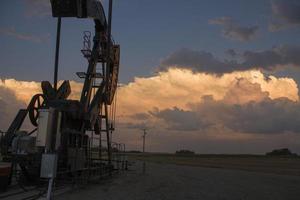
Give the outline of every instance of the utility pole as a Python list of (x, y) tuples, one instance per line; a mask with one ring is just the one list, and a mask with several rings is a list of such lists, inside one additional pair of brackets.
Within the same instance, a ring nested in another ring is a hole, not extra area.
[(143, 153), (145, 153), (145, 140), (147, 132), (146, 133), (147, 129), (143, 128), (145, 129), (141, 129), (143, 130), (143, 137), (142, 135), (143, 141)]
[[(143, 156), (145, 156), (145, 140), (147, 132), (147, 130), (145, 127), (143, 130), (142, 128), (143, 134), (142, 136), (143, 140)], [(144, 159), (143, 164), (143, 174), (147, 173), (146, 172), (146, 163)]]

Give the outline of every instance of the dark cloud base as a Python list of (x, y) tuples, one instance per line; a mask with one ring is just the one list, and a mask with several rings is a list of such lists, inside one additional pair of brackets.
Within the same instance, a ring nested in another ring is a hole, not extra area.
[(234, 40), (242, 41), (244, 42), (249, 41), (253, 39), (257, 36), (257, 31), (258, 33), (259, 27), (257, 26), (242, 26), (238, 24), (230, 17), (222, 17), (218, 18), (209, 20), (209, 23), (212, 24), (221, 25), (223, 28), (222, 33), (224, 37)]
[(276, 31), (283, 30), (283, 29), (300, 25), (300, 2), (297, 0), (272, 0), (272, 5), (273, 21), (270, 23), (269, 28), (270, 31)]
[(201, 103), (194, 105), (192, 111), (185, 111), (178, 108), (168, 109), (152, 112), (154, 116), (165, 121), (171, 130), (200, 131), (218, 126), (223, 126), (235, 132), (254, 134), (280, 134), (289, 132), (296, 133), (300, 133), (300, 104), (291, 101), (285, 98), (277, 99), (276, 100), (266, 99), (260, 102), (250, 102), (242, 105), (234, 104), (228, 104), (222, 101), (215, 101), (210, 97), (206, 97)]
[(273, 71), (278, 68), (284, 68), (288, 66), (298, 68), (300, 68), (300, 46), (296, 46), (282, 45), (284, 46), (275, 47), (269, 50), (259, 51), (246, 51), (238, 55), (235, 50), (231, 49), (229, 53), (234, 56), (238, 58), (230, 60), (221, 60), (217, 58), (211, 53), (204, 51), (196, 51), (185, 48), (176, 51), (161, 61), (160, 65), (159, 70), (165, 70), (172, 66), (173, 67), (183, 68), (190, 69), (196, 72), (200, 72), (209, 73), (219, 74), (228, 73), (236, 71), (243, 71), (253, 69), (260, 69), (268, 71)]
[(300, 103), (284, 98), (270, 99), (267, 92), (263, 92), (258, 84), (250, 82), (244, 79), (240, 79), (227, 93), (222, 100), (214, 100), (212, 96), (207, 96), (203, 97), (201, 102), (194, 104), (190, 104), (190, 110), (183, 110), (176, 107), (170, 109), (150, 111), (150, 114), (159, 119), (163, 120), (167, 125), (168, 129), (180, 131), (207, 131), (216, 127), (222, 127), (221, 131), (227, 129), (237, 133), (262, 134), (279, 134), (291, 132), (292, 133), (300, 133)]

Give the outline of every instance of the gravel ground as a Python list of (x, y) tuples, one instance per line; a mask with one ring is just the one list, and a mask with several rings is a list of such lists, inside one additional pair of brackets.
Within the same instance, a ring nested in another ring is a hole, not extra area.
[(130, 171), (118, 175), (112, 179), (104, 181), (100, 184), (95, 184), (86, 188), (64, 194), (55, 198), (55, 200), (94, 200), (94, 199), (109, 200), (183, 200), (187, 199), (192, 200), (236, 200), (244, 200), (248, 199), (259, 200), (279, 200), (300, 199), (300, 176), (293, 176), (269, 174), (251, 172), (236, 170), (232, 170), (173, 165), (169, 164), (164, 164), (146, 163), (146, 173), (143, 173), (141, 161), (131, 167)]

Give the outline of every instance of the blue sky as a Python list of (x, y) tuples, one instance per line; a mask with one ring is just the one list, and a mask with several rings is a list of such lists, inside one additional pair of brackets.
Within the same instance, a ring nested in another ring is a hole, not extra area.
[[(252, 1), (240, 0), (202, 0), (191, 0), (187, 1), (177, 0), (152, 1), (148, 0), (114, 0), (113, 35), (115, 40), (121, 44), (121, 66), (120, 81), (124, 83), (131, 81), (136, 76), (148, 76), (154, 73), (161, 60), (176, 50), (183, 48), (210, 52), (217, 57), (223, 59), (225, 56), (224, 52), (228, 49), (235, 49), (240, 51), (251, 50), (265, 50), (282, 44), (300, 44), (299, 28), (292, 28), (281, 31), (273, 32), (268, 31), (268, 25), (272, 19), (271, 0), (256, 0)], [(54, 57), (56, 21), (50, 14), (50, 9), (44, 4), (33, 4), (34, 0), (11, 0), (2, 2), (0, 13), (0, 30), (11, 30), (20, 35), (32, 36), (31, 40), (1, 33), (0, 38), (1, 50), (0, 59), (0, 78), (15, 78), (19, 80), (52, 80)], [(63, 19), (60, 61), (59, 78), (77, 80), (75, 71), (85, 71), (87, 66), (86, 60), (82, 56), (80, 52), (82, 45), (82, 35), (85, 30), (93, 30), (93, 23), (86, 19)], [(242, 26), (259, 26), (257, 35), (254, 40), (243, 42), (222, 37), (221, 26), (210, 24), (209, 20), (225, 16), (230, 17)], [(299, 72), (285, 70), (276, 73), (283, 76), (288, 75), (299, 79)], [(108, 6), (106, 1), (103, 6)], [(42, 5), (42, 8), (36, 7)]]

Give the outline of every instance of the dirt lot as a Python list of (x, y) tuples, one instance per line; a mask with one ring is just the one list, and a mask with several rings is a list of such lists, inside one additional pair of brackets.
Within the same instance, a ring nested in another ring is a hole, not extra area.
[(172, 164), (146, 163), (146, 173), (144, 174), (142, 168), (142, 162), (136, 162), (127, 173), (122, 173), (113, 179), (104, 181), (100, 184), (95, 184), (90, 186), (85, 189), (81, 189), (64, 194), (55, 198), (61, 200), (90, 200), (94, 199), (109, 200), (181, 200), (189, 199), (192, 200), (216, 200), (220, 199), (237, 200), (243, 199), (264, 200), (280, 200), (299, 199), (300, 195), (300, 176), (282, 175), (267, 173), (253, 172), (238, 170), (221, 169), (190, 166), (176, 165)]

